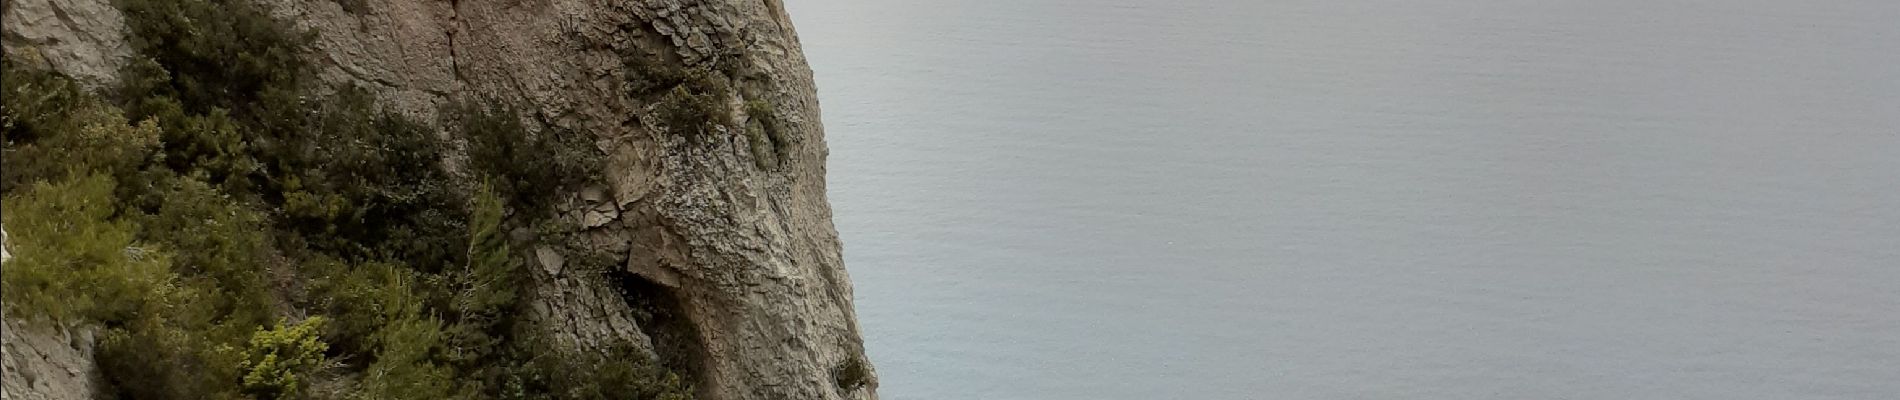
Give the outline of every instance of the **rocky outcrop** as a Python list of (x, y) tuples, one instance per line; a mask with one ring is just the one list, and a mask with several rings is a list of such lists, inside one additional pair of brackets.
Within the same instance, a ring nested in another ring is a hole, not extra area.
[(6, 0), (0, 7), (0, 20), (6, 21), (3, 38), (5, 53), (9, 58), (39, 60), (75, 78), (83, 84), (94, 87), (107, 83), (125, 63), (131, 52), (126, 39), (123, 17), (109, 0)]
[[(644, 282), (636, 295), (666, 298), (639, 304), (665, 305), (670, 327), (642, 326), (628, 303), (606, 286), (631, 284), (598, 278), (556, 247), (535, 248), (537, 317), (570, 344), (586, 348), (612, 339), (652, 337), (653, 345), (664, 357), (688, 361), (707, 399), (806, 399), (873, 398), (872, 386), (848, 390), (837, 384), (836, 369), (863, 354), (850, 293), (824, 192), (825, 148), (811, 76), (787, 17), (777, 1), (462, 0), (447, 2), (362, 2), (359, 7), (345, 7), (348, 2), (281, 2), (279, 12), (320, 31), (325, 80), (369, 86), (394, 108), (426, 116), (452, 98), (493, 98), (529, 111), (528, 120), (551, 131), (588, 135), (607, 156), (606, 186), (561, 195), (563, 216), (585, 227), (583, 249), (619, 254), (611, 264)], [(722, 101), (742, 118), (778, 118), (787, 138), (765, 154), (752, 150), (755, 139), (727, 126), (705, 141), (659, 126), (653, 99), (629, 91), (627, 83), (648, 72), (629, 67), (628, 58), (647, 60), (650, 68), (696, 68), (719, 71), (717, 78), (733, 88)], [(744, 115), (749, 102), (770, 104), (776, 115)]]
[(0, 336), (4, 336), (4, 352), (0, 352), (0, 367), (5, 370), (0, 376), (0, 398), (11, 400), (54, 400), (94, 398), (98, 372), (92, 360), (93, 337), (90, 330), (53, 328), (49, 323), (15, 321), (0, 319)]
[[(263, 0), (278, 15), (320, 32), (315, 52), (323, 81), (367, 87), (389, 108), (430, 121), (452, 99), (488, 99), (515, 106), (543, 134), (586, 135), (606, 157), (604, 184), (574, 193), (554, 193), (560, 215), (580, 225), (580, 243), (540, 246), (523, 252), (534, 266), (532, 317), (565, 345), (583, 349), (631, 339), (690, 371), (706, 399), (875, 399), (876, 378), (865, 362), (850, 289), (825, 192), (825, 144), (811, 74), (781, 0), (559, 0), (337, 1)], [(105, 0), (7, 0), (6, 51), (36, 51), (54, 69), (104, 82), (124, 59), (119, 16)], [(701, 135), (670, 131), (657, 117), (659, 96), (633, 89), (630, 83), (657, 71), (704, 70), (725, 89), (718, 99), (737, 119)], [(771, 136), (748, 134), (747, 125), (770, 126)], [(607, 260), (579, 261), (593, 254), (612, 254)]]

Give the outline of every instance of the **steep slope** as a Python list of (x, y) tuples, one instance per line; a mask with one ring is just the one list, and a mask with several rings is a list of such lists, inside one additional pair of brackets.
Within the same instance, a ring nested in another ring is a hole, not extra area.
[[(606, 156), (606, 186), (547, 193), (560, 215), (583, 226), (581, 250), (617, 254), (612, 280), (572, 271), (573, 248), (542, 247), (527, 250), (534, 258), (532, 319), (571, 347), (591, 347), (626, 339), (648, 343), (658, 356), (694, 375), (703, 399), (874, 399), (875, 379), (864, 359), (849, 286), (825, 194), (825, 142), (811, 76), (788, 18), (778, 1), (601, 1), (597, 0), (321, 1), (265, 0), (279, 16), (319, 32), (316, 48), (323, 81), (366, 87), (388, 108), (430, 121), (453, 99), (486, 98), (524, 110), (524, 121), (545, 131), (588, 136)], [(107, 2), (95, 0), (12, 0), (5, 5), (7, 52), (36, 52), (54, 68), (87, 82), (105, 82), (124, 60), (121, 19)], [(697, 133), (668, 128), (679, 102), (667, 89), (640, 85), (651, 76), (709, 71), (695, 78), (716, 87), (705, 100), (734, 119)]]

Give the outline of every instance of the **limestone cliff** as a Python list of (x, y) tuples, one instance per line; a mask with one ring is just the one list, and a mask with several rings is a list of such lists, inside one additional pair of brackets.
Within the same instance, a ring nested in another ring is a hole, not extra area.
[(0, 334), (5, 337), (4, 350), (0, 352), (4, 373), (0, 378), (0, 398), (19, 400), (87, 399), (94, 397), (94, 381), (98, 372), (92, 363), (91, 344), (93, 337), (87, 329), (64, 329), (0, 320)]
[[(626, 279), (607, 279), (570, 271), (571, 248), (532, 248), (534, 300), (531, 317), (568, 346), (588, 347), (626, 338), (648, 344), (659, 356), (684, 366), (696, 378), (702, 399), (875, 399), (875, 378), (864, 361), (851, 292), (825, 192), (825, 144), (812, 79), (794, 30), (779, 0), (261, 0), (281, 17), (317, 31), (316, 55), (324, 82), (370, 88), (386, 107), (426, 120), (439, 120), (437, 111), (453, 99), (482, 98), (515, 106), (540, 131), (588, 136), (606, 157), (605, 186), (551, 194), (562, 217), (579, 223), (586, 250), (612, 252)], [(32, 52), (52, 67), (86, 82), (106, 82), (127, 57), (122, 18), (107, 0), (9, 0), (4, 4), (7, 53)], [(728, 89), (718, 98), (743, 126), (769, 124), (769, 138), (720, 125), (720, 134), (696, 137), (669, 131), (658, 123), (655, 98), (628, 90), (628, 82), (654, 70), (707, 70)]]

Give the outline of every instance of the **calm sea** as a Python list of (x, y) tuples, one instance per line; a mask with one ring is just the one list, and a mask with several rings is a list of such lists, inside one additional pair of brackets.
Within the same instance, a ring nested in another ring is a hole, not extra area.
[(1900, 399), (1900, 1), (1632, 0), (787, 0), (818, 80), (831, 151), (829, 183), (865, 335), (887, 399)]

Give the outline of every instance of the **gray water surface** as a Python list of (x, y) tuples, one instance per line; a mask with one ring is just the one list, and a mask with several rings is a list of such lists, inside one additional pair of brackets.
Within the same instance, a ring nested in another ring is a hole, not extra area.
[(868, 347), (888, 399), (1900, 399), (1900, 2), (1885, 0), (1794, 1), (1258, 0), (790, 0), (788, 5), (817, 76), (831, 150), (830, 189)]

